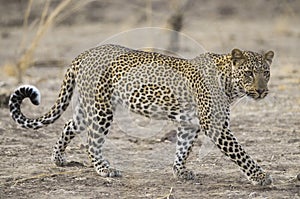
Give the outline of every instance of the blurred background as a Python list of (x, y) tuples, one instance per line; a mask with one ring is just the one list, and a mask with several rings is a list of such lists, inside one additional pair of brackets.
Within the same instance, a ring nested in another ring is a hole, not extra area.
[[(289, 64), (299, 64), (298, 52), (300, 37), (300, 1), (294, 0), (251, 0), (238, 2), (234, 0), (187, 0), (183, 1), (177, 0), (164, 1), (158, 0), (126, 0), (122, 1), (114, 0), (96, 0), (92, 1), (60, 0), (0, 0), (0, 25), (1, 29), (0, 42), (0, 66), (3, 72), (1, 77), (16, 76), (19, 81), (23, 81), (21, 76), (26, 75), (26, 68), (35, 65), (47, 65), (64, 66), (84, 50), (95, 46), (113, 35), (136, 28), (151, 27), (169, 28), (181, 32), (195, 40), (207, 51), (222, 53), (226, 53), (235, 48), (259, 51), (271, 49), (275, 51), (276, 59), (283, 58), (283, 62), (288, 59)], [(135, 38), (141, 43), (147, 43), (147, 36), (141, 35)]]

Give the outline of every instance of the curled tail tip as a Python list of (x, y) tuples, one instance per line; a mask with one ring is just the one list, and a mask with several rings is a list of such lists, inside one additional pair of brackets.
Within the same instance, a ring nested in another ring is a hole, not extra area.
[(13, 97), (22, 98), (21, 100), (27, 97), (29, 97), (31, 102), (35, 105), (39, 105), (41, 100), (41, 96), (39, 91), (35, 86), (29, 85), (22, 85), (17, 88), (11, 96), (10, 104), (12, 101)]

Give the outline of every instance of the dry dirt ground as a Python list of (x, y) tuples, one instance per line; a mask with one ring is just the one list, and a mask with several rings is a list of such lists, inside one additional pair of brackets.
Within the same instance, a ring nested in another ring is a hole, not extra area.
[[(271, 92), (265, 100), (257, 102), (245, 100), (232, 107), (231, 128), (248, 153), (262, 165), (274, 178), (274, 185), (265, 187), (254, 186), (248, 182), (235, 165), (201, 136), (188, 161), (188, 167), (198, 173), (195, 180), (184, 182), (173, 178), (172, 167), (175, 145), (172, 141), (160, 141), (175, 128), (167, 123), (136, 119), (123, 111), (115, 122), (106, 143), (104, 153), (114, 166), (123, 171), (123, 178), (100, 178), (90, 165), (83, 145), (85, 136), (76, 138), (67, 149), (67, 156), (70, 163), (67, 167), (55, 167), (50, 160), (52, 147), (60, 134), (63, 124), (71, 117), (72, 107), (54, 124), (36, 131), (19, 128), (10, 118), (7, 106), (0, 107), (0, 198), (163, 198), (168, 196), (177, 198), (300, 198), (300, 180), (296, 178), (300, 173), (300, 61), (299, 53), (300, 35), (300, 1), (243, 1), (239, 4), (232, 0), (226, 1), (195, 1), (188, 6), (184, 20), (183, 32), (203, 46), (208, 51), (226, 53), (235, 47), (257, 51), (273, 49), (275, 54), (269, 87)], [(79, 53), (102, 42), (111, 36), (134, 28), (150, 26), (165, 27), (172, 8), (167, 1), (144, 1), (131, 1), (93, 1), (84, 6), (74, 9), (72, 13), (64, 12), (65, 16), (60, 18), (57, 24), (50, 29), (37, 47), (34, 57), (37, 64), (26, 71), (24, 75), (23, 83), (36, 85), (40, 89), (42, 96), (42, 105), (34, 108), (27, 100), (22, 109), (27, 116), (36, 117), (46, 112), (55, 101), (66, 67), (52, 65), (52, 60), (67, 63)], [(3, 65), (17, 60), (22, 52), (20, 45), (24, 31), (22, 27), (22, 17), (26, 8), (26, 1), (1, 1), (0, 14), (1, 18), (0, 59), (0, 84), (1, 92), (7, 91), (11, 92), (18, 84), (16, 78), (8, 75), (10, 71)], [(140, 45), (147, 46), (147, 36), (139, 35), (133, 37), (129, 34), (128, 45)], [(37, 1), (29, 21), (31, 25), (39, 15), (43, 1)], [(36, 29), (30, 26), (25, 43), (29, 43)], [(189, 52), (189, 46), (182, 50)], [(157, 130), (152, 126), (161, 127)]]

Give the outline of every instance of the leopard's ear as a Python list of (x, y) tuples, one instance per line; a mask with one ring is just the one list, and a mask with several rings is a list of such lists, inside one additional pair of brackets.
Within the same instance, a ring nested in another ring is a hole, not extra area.
[(265, 53), (264, 56), (265, 60), (267, 61), (269, 65), (272, 63), (272, 60), (274, 56), (274, 52), (273, 51), (269, 51)]
[(242, 65), (245, 61), (246, 59), (241, 50), (237, 49), (233, 49), (231, 52), (233, 66), (237, 66)]

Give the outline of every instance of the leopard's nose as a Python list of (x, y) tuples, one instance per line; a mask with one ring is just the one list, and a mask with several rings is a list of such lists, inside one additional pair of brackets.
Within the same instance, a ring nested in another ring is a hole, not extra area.
[(265, 89), (257, 89), (256, 92), (260, 95), (262, 95), (265, 91)]

